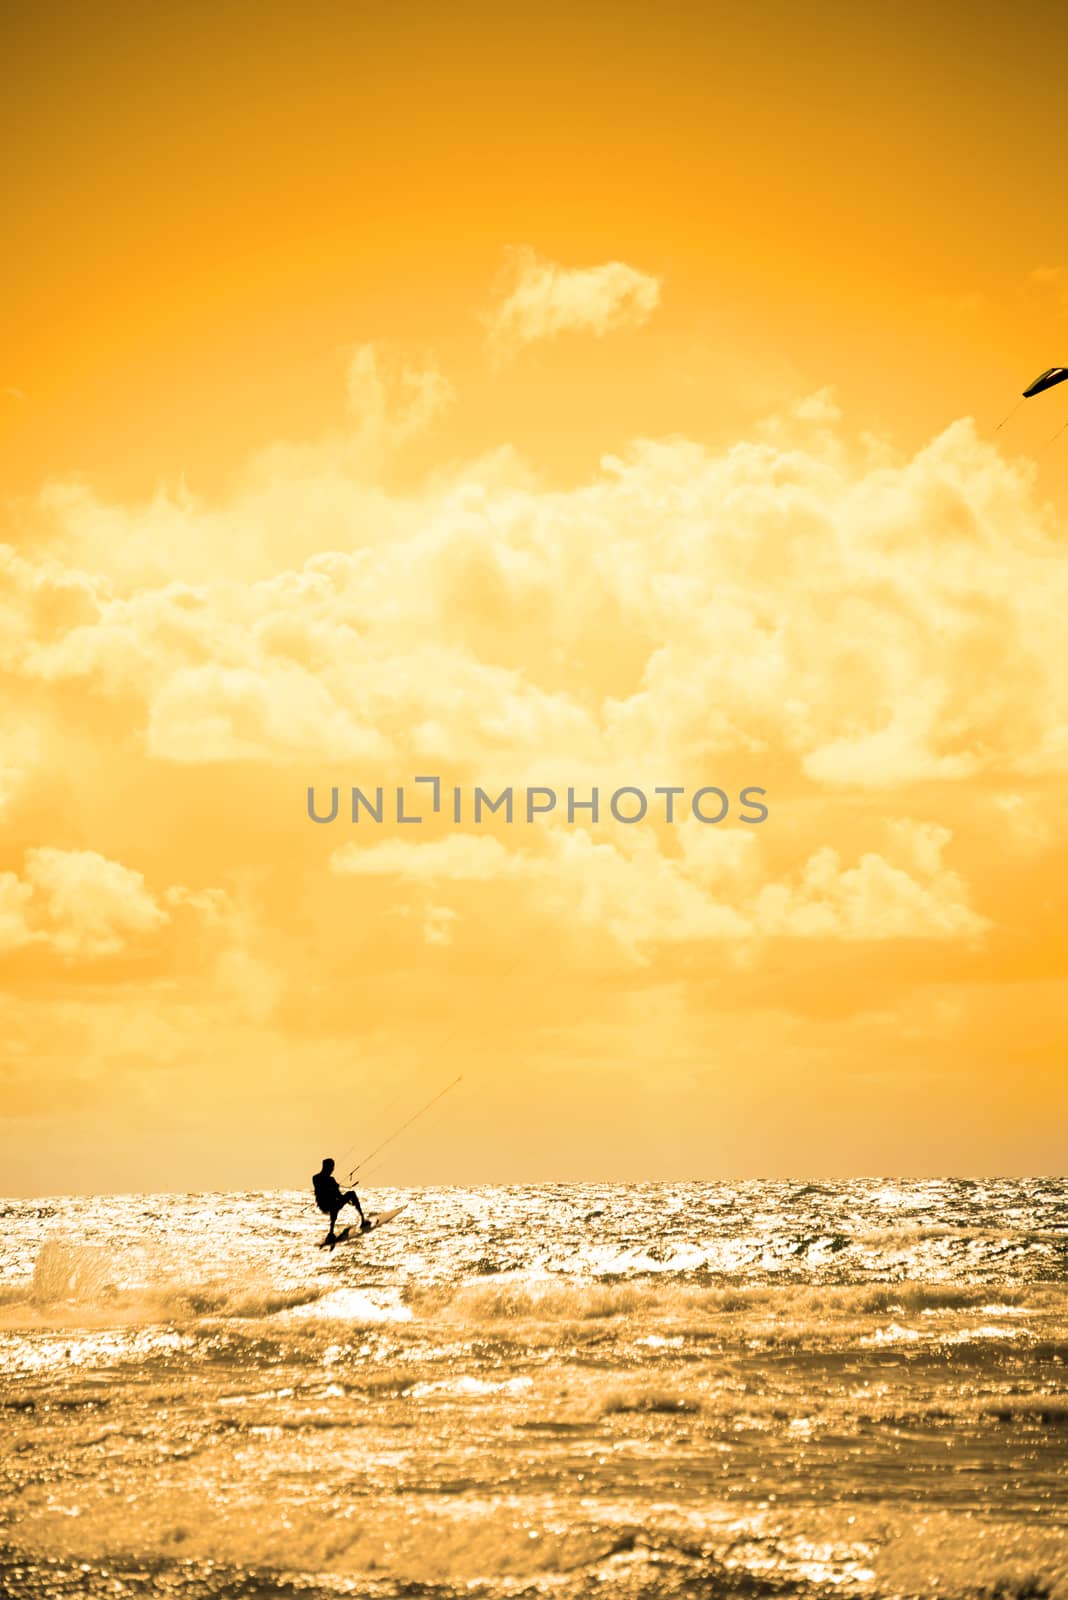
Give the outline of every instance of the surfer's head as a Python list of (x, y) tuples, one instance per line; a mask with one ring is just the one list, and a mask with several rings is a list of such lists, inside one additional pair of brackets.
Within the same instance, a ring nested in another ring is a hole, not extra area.
[(329, 1172), (333, 1171), (335, 1163), (333, 1158), (327, 1157), (323, 1159), (322, 1167), (324, 1171)]

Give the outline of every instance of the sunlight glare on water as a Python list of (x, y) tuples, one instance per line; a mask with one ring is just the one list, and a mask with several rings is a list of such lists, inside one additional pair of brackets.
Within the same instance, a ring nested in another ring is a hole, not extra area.
[(1068, 1594), (1066, 1319), (1068, 1192), (1055, 1181), (510, 1187), (378, 1193), (375, 1206), (409, 1205), (390, 1226), (329, 1253), (318, 1250), (322, 1223), (301, 1193), (7, 1201), (0, 1259), (0, 1409), (3, 1413), (0, 1590), (5, 1596), (357, 1594), (604, 1596)]

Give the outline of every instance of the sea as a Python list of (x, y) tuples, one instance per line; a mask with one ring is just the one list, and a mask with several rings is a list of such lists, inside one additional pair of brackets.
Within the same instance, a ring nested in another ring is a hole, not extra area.
[(7, 1597), (393, 1597), (645, 1600), (652, 1597), (965, 1597), (1068, 1600), (1068, 1182), (938, 1181), (676, 1183), (380, 1190), (365, 1196), (367, 1209), (407, 1208), (385, 1227), (328, 1252), (309, 1191), (10, 1200), (0, 1205), (0, 1591)]

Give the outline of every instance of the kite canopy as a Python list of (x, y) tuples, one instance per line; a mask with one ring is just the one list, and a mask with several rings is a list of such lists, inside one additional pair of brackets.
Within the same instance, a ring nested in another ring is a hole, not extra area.
[(1030, 398), (1068, 379), (1068, 367), (1061, 366), (1048, 369), (1032, 382), (1030, 386), (1023, 391), (1023, 398)]

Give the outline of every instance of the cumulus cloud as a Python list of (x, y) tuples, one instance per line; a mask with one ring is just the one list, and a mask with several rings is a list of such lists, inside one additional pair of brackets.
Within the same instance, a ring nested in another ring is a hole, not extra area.
[[(588, 832), (550, 829), (543, 849), (510, 848), (493, 836), (456, 835), (423, 843), (392, 839), (374, 845), (345, 845), (331, 856), (332, 870), (343, 875), (390, 878), (419, 887), (431, 886), (439, 899), (448, 884), (505, 883), (529, 897), (526, 910), (590, 937), (608, 936), (625, 954), (645, 962), (657, 946), (717, 940), (737, 944), (777, 938), (859, 941), (976, 938), (988, 929), (988, 920), (971, 909), (967, 884), (942, 861), (950, 830), (902, 818), (885, 823), (886, 855), (868, 850), (851, 866), (830, 845), (817, 850), (791, 880), (759, 883), (759, 863), (751, 837), (717, 836), (703, 829), (712, 843), (706, 847), (688, 831), (681, 855), (666, 855), (640, 835), (629, 836), (626, 843), (593, 839)], [(508, 920), (517, 917), (517, 902), (510, 897), (499, 913)]]
[(61, 958), (66, 964), (100, 960), (154, 947), (157, 935), (171, 928), (175, 911), (188, 913), (200, 927), (218, 932), (231, 944), (238, 931), (233, 904), (220, 889), (192, 889), (177, 883), (156, 894), (141, 872), (95, 850), (37, 846), (26, 849), (20, 871), (0, 872), (0, 951), (11, 953), (29, 947)]
[(41, 944), (68, 959), (93, 958), (118, 954), (132, 942), (157, 932), (170, 919), (146, 885), (142, 874), (94, 851), (39, 847), (27, 851), (22, 877), (10, 872), (0, 875), (0, 944), (10, 951), (31, 944)]
[(539, 340), (554, 339), (562, 332), (585, 332), (601, 337), (614, 330), (645, 325), (660, 302), (660, 280), (618, 260), (589, 267), (569, 268), (537, 256), (528, 246), (511, 251), (508, 272), (500, 296), (483, 318), (491, 351), (500, 359), (514, 355), (521, 347)]
[(169, 919), (145, 885), (144, 875), (92, 850), (62, 850), (44, 847), (27, 852), (26, 876), (43, 901), (49, 940), (61, 955), (93, 957), (118, 953), (133, 939), (156, 932)]
[(380, 759), (389, 753), (389, 744), (374, 727), (360, 723), (353, 707), (339, 704), (329, 686), (295, 663), (267, 661), (257, 670), (242, 666), (227, 667), (211, 663), (180, 669), (169, 676), (152, 706), (147, 733), (148, 749), (155, 756), (176, 761), (201, 763), (222, 760), (277, 760), (281, 756), (318, 755), (329, 749), (337, 760)]
[[(256, 1104), (290, 1133), (309, 1075), (349, 1093), (354, 1038), (378, 1064), (430, 1059), (462, 1011), (478, 1033), (614, 1076), (621, 1060), (655, 1064), (692, 1105), (801, 1085), (794, 1107), (812, 1103), (804, 1074), (830, 1051), (847, 1090), (871, 1038), (883, 1040), (880, 1070), (898, 1072), (901, 1033), (940, 1044), (949, 1079), (978, 1051), (1014, 1045), (983, 1023), (991, 973), (1047, 968), (1059, 942), (1060, 806), (1068, 755), (1068, 571), (1058, 530), (1029, 469), (1004, 457), (961, 420), (909, 454), (884, 437), (853, 437), (830, 391), (818, 390), (721, 448), (687, 436), (633, 439), (565, 483), (550, 483), (512, 447), (444, 463), (419, 478), (407, 447), (434, 427), (452, 393), (437, 369), (366, 345), (352, 355), (346, 414), (321, 438), (265, 448), (212, 504), (178, 488), (140, 505), (117, 503), (85, 484), (56, 483), (10, 507), (10, 543), (0, 549), (0, 795), (6, 832), (0, 882), (4, 1030), (34, 1070), (12, 1069), (10, 1104), (47, 1111), (39, 1063), (74, 1097), (84, 1076), (154, 1117), (152, 1075), (183, 1068), (214, 1101), (224, 1059), (240, 1128)], [(592, 789), (762, 785), (772, 812), (765, 825), (660, 823), (516, 824), (454, 829), (446, 812), (421, 828), (337, 824), (307, 822), (306, 789), (392, 788), (428, 771), (463, 785)], [(594, 270), (576, 285), (534, 260), (532, 300), (504, 316), (505, 349), (570, 327), (596, 333), (652, 309), (651, 291), (619, 296)], [(1051, 978), (1046, 1020), (1065, 1011)], [(670, 1028), (654, 1001), (670, 993)]]
[[(885, 790), (908, 784), (1063, 771), (1068, 764), (1068, 675), (1062, 619), (1068, 604), (1068, 574), (1029, 477), (958, 422), (910, 459), (887, 459), (850, 446), (826, 395), (781, 420), (776, 437), (717, 452), (687, 440), (640, 441), (570, 491), (545, 491), (521, 472), (486, 478), (476, 462), (448, 481), (392, 499), (385, 542), (367, 520), (367, 485), (342, 456), (329, 466), (333, 546), (245, 583), (225, 575), (190, 583), (181, 569), (188, 553), (218, 538), (222, 521), (253, 527), (263, 508), (259, 490), (242, 489), (223, 511), (170, 507), (179, 538), (148, 517), (172, 572), (159, 583), (7, 552), (1, 649), (12, 681), (59, 693), (74, 689), (134, 704), (150, 755), (189, 766), (226, 760), (285, 764), (317, 757), (404, 769), (432, 758), (472, 768), (506, 767), (509, 782), (557, 763), (584, 774), (648, 767), (667, 777), (726, 761), (749, 778), (764, 756), (822, 788)], [(321, 461), (309, 479), (311, 493), (325, 493)], [(297, 503), (301, 467), (281, 499)], [(82, 525), (82, 505), (71, 508), (72, 538)]]
[(867, 851), (855, 866), (845, 867), (838, 851), (828, 845), (810, 857), (795, 883), (764, 885), (753, 908), (755, 924), (765, 935), (857, 941), (880, 941), (890, 939), (948, 939), (980, 936), (990, 924), (970, 907), (967, 887), (959, 875), (943, 868), (940, 857), (941, 843), (950, 836), (941, 829), (933, 860), (910, 870)]
[[(203, 817), (227, 764), (228, 794), (251, 772), (227, 837), (268, 855), (247, 870), (286, 878), (277, 829), (301, 826), (307, 784), (395, 785), (428, 770), (490, 787), (699, 784), (766, 787), (773, 819), (755, 831), (737, 828), (547, 830), (543, 844), (461, 834), (420, 845), (384, 836), (334, 856), (333, 892), (353, 876), (387, 908), (396, 883), (410, 885), (408, 928), (444, 953), (464, 939), (464, 897), (506, 892), (543, 927), (582, 928), (634, 962), (691, 944), (752, 947), (766, 940), (974, 940), (987, 932), (988, 912), (972, 891), (982, 860), (958, 833), (924, 832), (979, 784), (1026, 798), (995, 813), (1023, 837), (1034, 790), (1068, 769), (1068, 573), (1031, 476), (957, 422), (911, 456), (848, 434), (832, 394), (820, 390), (725, 450), (688, 438), (635, 440), (568, 488), (548, 487), (512, 452), (459, 464), (413, 487), (385, 489), (378, 465), (386, 434), (412, 438), (448, 399), (431, 370), (397, 368), (366, 346), (352, 362), (351, 428), (307, 448), (268, 451), (218, 506), (166, 495), (141, 509), (108, 504), (82, 488), (53, 486), (21, 513), (20, 546), (0, 549), (0, 644), (11, 729), (30, 719), (33, 741), (5, 739), (0, 765), (8, 816), (28, 847), (74, 843), (35, 835), (32, 793), (63, 793), (62, 753), (89, 722), (157, 795), (175, 785)], [(155, 896), (103, 853), (91, 864), (42, 860), (2, 879), (0, 936), (9, 949), (44, 941), (70, 959), (148, 941), (168, 917), (211, 920), (212, 907), (173, 887)], [(280, 1004), (265, 950), (229, 962), (229, 989), (257, 1016)], [(1049, 831), (1033, 826), (1031, 855), (1052, 846)], [(342, 824), (307, 847), (336, 850)], [(840, 836), (827, 820), (838, 801), (846, 808)], [(270, 913), (286, 922), (293, 886)], [(884, 819), (896, 811), (919, 819), (899, 828)]]

